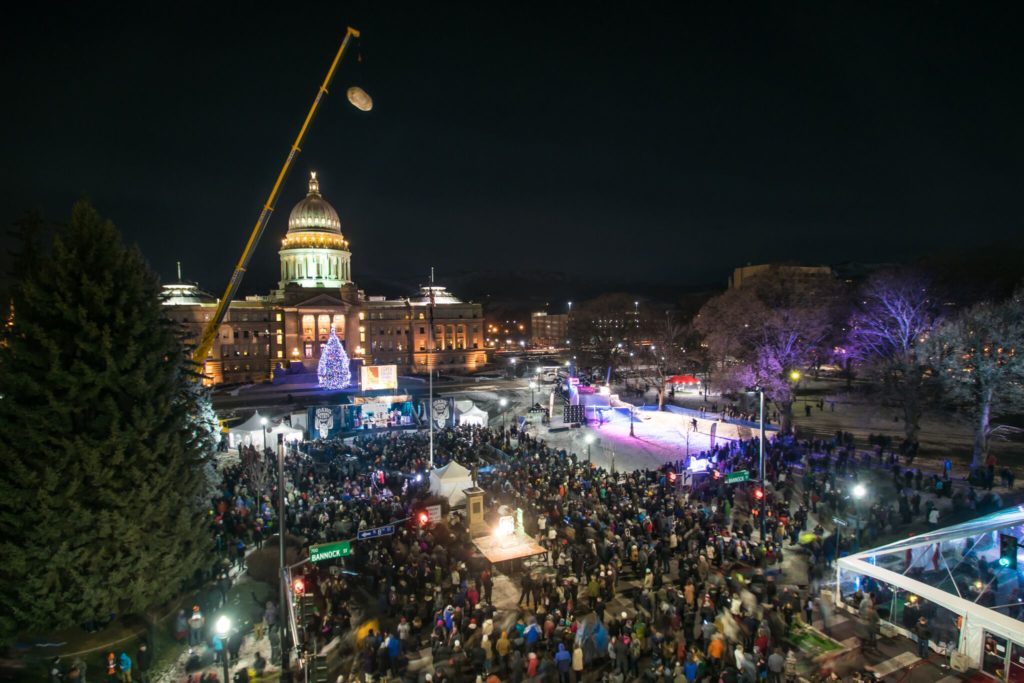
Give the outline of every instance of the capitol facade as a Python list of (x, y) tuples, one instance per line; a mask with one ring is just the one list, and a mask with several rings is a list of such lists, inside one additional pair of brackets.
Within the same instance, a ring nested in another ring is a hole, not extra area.
[[(311, 173), (308, 195), (292, 209), (281, 246), (279, 286), (264, 296), (253, 296), (231, 302), (204, 370), (213, 383), (255, 382), (273, 378), (276, 373), (303, 368), (314, 371), (332, 327), (351, 357), (368, 365), (395, 364), (400, 373), (426, 373), (430, 368), (451, 374), (475, 370), (485, 364), (482, 305), (460, 300), (440, 286), (423, 286), (415, 295), (397, 299), (366, 295), (352, 280), (350, 247), (342, 232), (340, 218), (331, 204), (321, 195), (316, 173)], [(167, 316), (184, 328), (189, 343), (196, 344), (216, 308), (217, 299), (192, 282), (182, 281), (180, 271), (176, 282), (164, 285)]]

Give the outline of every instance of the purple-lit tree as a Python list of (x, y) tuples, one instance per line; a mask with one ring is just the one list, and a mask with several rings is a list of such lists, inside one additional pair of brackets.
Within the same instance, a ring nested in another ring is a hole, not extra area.
[(828, 345), (829, 335), (834, 328), (838, 287), (830, 276), (796, 278), (788, 277), (785, 271), (773, 268), (744, 283), (742, 288), (732, 289), (708, 301), (702, 308), (695, 321), (695, 326), (703, 336), (709, 352), (716, 360), (718, 384), (725, 390), (740, 390), (759, 386), (778, 408), (782, 431), (792, 431), (792, 408), (794, 393), (793, 371), (800, 371), (807, 367), (819, 349)]
[(973, 417), (975, 436), (971, 463), (978, 468), (986, 464), (992, 416), (1002, 413), (1019, 412), (1024, 408), (1024, 288), (1019, 288), (1011, 298), (998, 304), (983, 301), (937, 328), (931, 336), (929, 346), (931, 363), (945, 391), (943, 396)]
[(888, 399), (899, 405), (903, 409), (905, 437), (910, 441), (916, 441), (920, 427), (928, 365), (926, 342), (938, 323), (940, 311), (938, 303), (930, 293), (927, 281), (920, 275), (907, 271), (891, 271), (877, 274), (868, 280), (862, 288), (851, 316), (846, 344), (840, 353), (860, 365), (881, 384)]

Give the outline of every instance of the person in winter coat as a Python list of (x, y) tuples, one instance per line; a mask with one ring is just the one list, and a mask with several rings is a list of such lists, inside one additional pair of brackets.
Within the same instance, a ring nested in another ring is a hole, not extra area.
[(580, 643), (577, 642), (572, 654), (572, 668), (574, 681), (577, 683), (582, 680), (584, 665), (584, 654)]
[(126, 652), (122, 652), (118, 658), (118, 667), (121, 672), (122, 680), (126, 683), (132, 683), (132, 661)]
[(148, 683), (149, 672), (152, 666), (152, 653), (150, 652), (146, 643), (142, 643), (138, 648), (135, 661), (135, 667), (138, 672), (137, 679), (138, 683)]
[(529, 652), (528, 659), (526, 665), (526, 675), (527, 679), (532, 679), (537, 676), (539, 667), (539, 660), (535, 652)]
[(508, 662), (508, 657), (511, 646), (511, 641), (509, 640), (507, 632), (503, 630), (495, 644), (495, 651), (501, 666), (506, 666)]
[(569, 683), (572, 660), (572, 656), (567, 650), (564, 643), (559, 643), (557, 652), (554, 659), (558, 671), (559, 683)]

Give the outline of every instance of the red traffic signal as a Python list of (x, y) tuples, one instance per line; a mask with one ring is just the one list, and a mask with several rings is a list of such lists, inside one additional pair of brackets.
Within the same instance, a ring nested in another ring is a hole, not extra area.
[(764, 498), (764, 493), (762, 489), (760, 488), (755, 488), (753, 493), (754, 497), (756, 500), (760, 500)]
[(294, 594), (298, 596), (304, 595), (305, 590), (305, 586), (303, 578), (296, 578), (293, 582), (292, 586)]
[(428, 525), (430, 521), (430, 517), (427, 511), (424, 510), (417, 513), (416, 518), (418, 523), (422, 528)]

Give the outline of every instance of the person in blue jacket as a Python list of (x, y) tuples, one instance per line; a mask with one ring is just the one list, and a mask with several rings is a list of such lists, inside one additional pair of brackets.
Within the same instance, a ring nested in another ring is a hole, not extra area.
[(126, 652), (122, 652), (118, 659), (118, 666), (121, 672), (124, 683), (132, 683), (132, 661)]
[(571, 662), (572, 657), (565, 647), (564, 643), (559, 643), (557, 652), (554, 660), (557, 668), (560, 683), (569, 683)]

